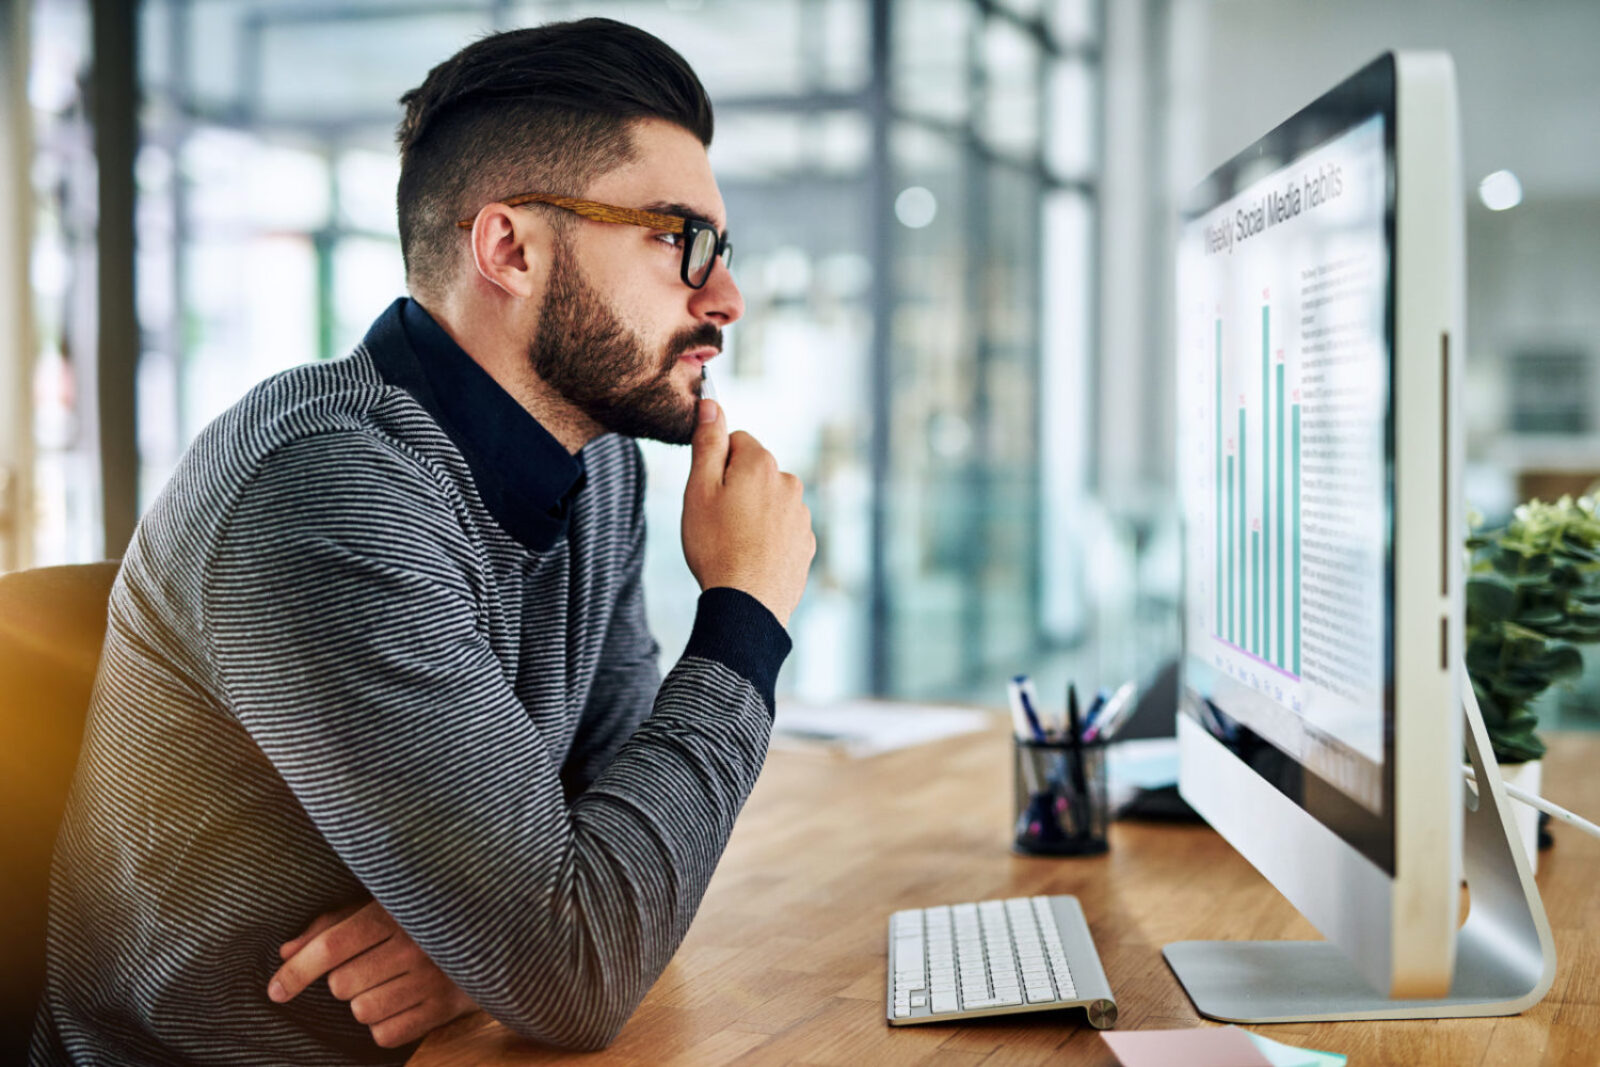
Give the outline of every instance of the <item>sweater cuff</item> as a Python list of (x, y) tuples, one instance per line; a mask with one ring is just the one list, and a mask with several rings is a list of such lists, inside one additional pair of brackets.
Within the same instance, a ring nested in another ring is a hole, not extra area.
[(774, 711), (776, 677), (792, 646), (791, 639), (773, 614), (755, 598), (742, 591), (725, 587), (716, 587), (703, 592), (699, 600), (696, 618), (684, 655), (716, 661), (748, 680), (765, 701), (769, 714)]

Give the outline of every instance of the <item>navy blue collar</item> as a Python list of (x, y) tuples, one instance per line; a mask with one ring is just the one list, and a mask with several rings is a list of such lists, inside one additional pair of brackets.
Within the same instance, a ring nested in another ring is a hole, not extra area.
[(518, 541), (534, 551), (547, 551), (564, 535), (573, 505), (587, 478), (581, 459), (572, 455), (453, 340), (419, 303), (402, 297), (389, 306), (372, 325), (364, 341), (384, 382), (406, 390), (431, 414), (465, 458), (487, 511)]

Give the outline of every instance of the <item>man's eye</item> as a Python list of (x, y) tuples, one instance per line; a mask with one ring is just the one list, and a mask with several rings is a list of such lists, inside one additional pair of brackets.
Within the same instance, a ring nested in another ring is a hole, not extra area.
[(675, 249), (681, 248), (683, 241), (683, 235), (679, 233), (663, 232), (656, 235), (656, 239)]

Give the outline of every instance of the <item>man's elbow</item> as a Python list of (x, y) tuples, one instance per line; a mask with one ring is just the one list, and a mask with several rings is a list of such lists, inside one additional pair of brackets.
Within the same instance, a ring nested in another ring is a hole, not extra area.
[(570, 1014), (565, 1019), (553, 1020), (544, 1012), (537, 1021), (520, 1024), (506, 1020), (512, 1028), (530, 1040), (565, 1051), (591, 1052), (604, 1050), (612, 1044), (632, 1016), (642, 998), (642, 990), (638, 996), (617, 997), (613, 995), (581, 1000), (575, 1004)]
[(587, 1052), (601, 1051), (609, 1047), (617, 1037), (631, 1016), (631, 1012), (614, 1019), (609, 1019), (588, 1028), (580, 1034), (574, 1042), (568, 1047), (570, 1051)]

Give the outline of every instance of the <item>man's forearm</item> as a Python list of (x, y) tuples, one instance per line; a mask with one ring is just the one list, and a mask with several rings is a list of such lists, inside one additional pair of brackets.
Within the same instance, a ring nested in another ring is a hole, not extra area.
[(687, 658), (667, 675), (654, 712), (590, 789), (573, 804), (571, 851), (550, 894), (517, 901), (514, 915), (506, 896), (492, 901), (503, 918), (488, 928), (447, 932), (433, 945), (419, 937), (431, 955), (486, 1011), (532, 1039), (573, 1048), (601, 1048), (616, 1035), (672, 956), (688, 929), (740, 810), (760, 771), (770, 731), (770, 712), (749, 681), (716, 662)]

